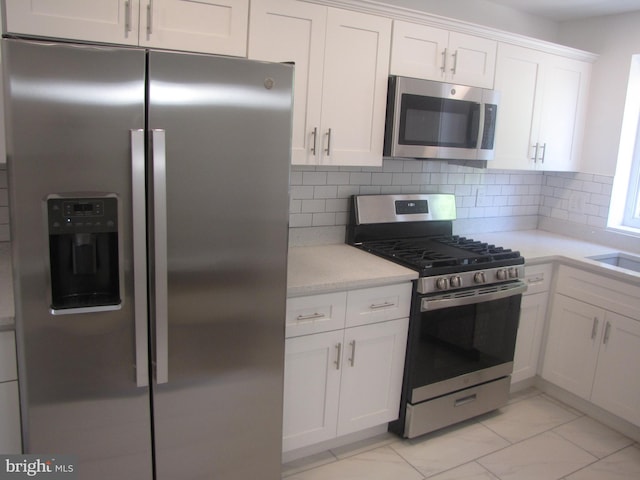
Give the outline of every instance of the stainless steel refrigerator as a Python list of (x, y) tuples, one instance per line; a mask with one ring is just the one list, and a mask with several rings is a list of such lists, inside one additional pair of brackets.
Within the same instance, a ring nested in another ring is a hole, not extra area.
[(289, 168), (293, 66), (231, 58), (135, 49), (5, 39), (3, 43), (8, 161), (21, 401), (25, 453), (76, 455), (79, 479), (174, 479), (275, 480), (280, 478)]

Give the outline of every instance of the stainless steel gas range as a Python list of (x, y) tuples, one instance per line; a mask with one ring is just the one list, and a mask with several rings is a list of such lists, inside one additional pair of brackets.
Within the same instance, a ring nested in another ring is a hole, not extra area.
[(456, 214), (455, 196), (443, 194), (420, 195), (365, 195), (352, 197), (351, 213), (347, 231), (347, 243), (418, 271), (419, 277), (414, 283), (399, 421), (390, 423), (390, 429), (408, 439), (501, 407), (507, 402), (519, 319), (522, 293), (526, 290), (526, 284), (520, 279), (524, 277), (524, 259), (519, 252), (451, 234)]

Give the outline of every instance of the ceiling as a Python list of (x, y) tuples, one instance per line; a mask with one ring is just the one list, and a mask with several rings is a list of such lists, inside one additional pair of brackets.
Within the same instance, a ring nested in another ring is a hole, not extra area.
[(598, 16), (624, 13), (632, 11), (640, 11), (640, 0), (488, 0), (494, 3), (514, 8), (534, 15), (541, 16), (558, 22)]

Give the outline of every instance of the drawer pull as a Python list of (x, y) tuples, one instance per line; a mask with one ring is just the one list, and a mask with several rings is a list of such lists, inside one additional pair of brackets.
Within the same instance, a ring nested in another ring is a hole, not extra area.
[(335, 347), (337, 350), (336, 361), (335, 359), (334, 363), (336, 366), (336, 370), (338, 370), (340, 369), (341, 357), (342, 343), (338, 343)]
[(454, 403), (454, 407), (459, 407), (473, 402), (477, 400), (477, 394), (473, 394), (462, 398), (456, 399)]
[(306, 315), (298, 315), (296, 318), (297, 321), (313, 320), (314, 319), (324, 318), (326, 315), (322, 313), (317, 313), (317, 312), (312, 314)]
[(369, 308), (373, 310), (379, 309), (392, 307), (396, 305), (394, 302), (385, 302), (381, 304), (371, 304)]
[(595, 339), (597, 333), (599, 322), (599, 321), (597, 317), (594, 317), (593, 322), (591, 336), (592, 341), (594, 339)]

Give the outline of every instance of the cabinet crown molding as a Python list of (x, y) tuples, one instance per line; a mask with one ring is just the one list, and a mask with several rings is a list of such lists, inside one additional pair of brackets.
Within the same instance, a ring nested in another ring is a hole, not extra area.
[(382, 2), (371, 0), (301, 0), (307, 2), (383, 16), (396, 20), (411, 22), (468, 34), (533, 49), (574, 59), (593, 63), (599, 58), (597, 54), (550, 42), (490, 27), (432, 14), (426, 12), (403, 7), (386, 4)]

